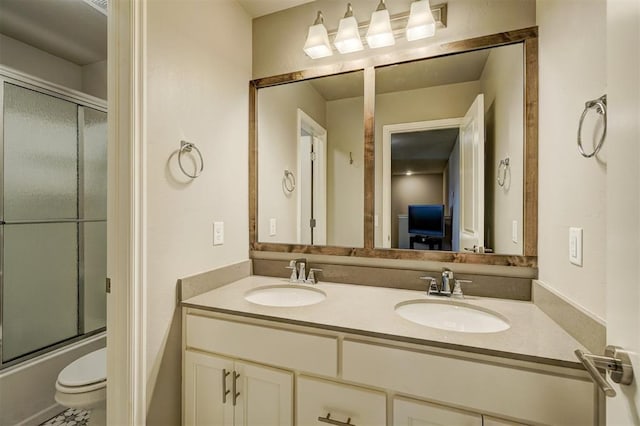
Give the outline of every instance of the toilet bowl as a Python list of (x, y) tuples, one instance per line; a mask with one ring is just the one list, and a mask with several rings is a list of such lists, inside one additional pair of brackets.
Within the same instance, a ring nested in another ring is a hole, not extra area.
[(74, 361), (63, 369), (57, 377), (55, 399), (61, 406), (85, 410), (90, 411), (89, 426), (101, 426), (106, 424), (106, 347), (85, 355)]

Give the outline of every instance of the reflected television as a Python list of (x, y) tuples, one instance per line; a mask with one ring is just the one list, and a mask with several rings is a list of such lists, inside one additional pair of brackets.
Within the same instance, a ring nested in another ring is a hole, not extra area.
[(411, 234), (428, 237), (443, 238), (445, 234), (444, 205), (438, 204), (431, 205), (408, 205), (408, 232)]

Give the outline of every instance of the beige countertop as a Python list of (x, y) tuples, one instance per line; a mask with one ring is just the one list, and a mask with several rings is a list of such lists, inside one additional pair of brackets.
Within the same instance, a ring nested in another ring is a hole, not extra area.
[(274, 285), (302, 285), (288, 283), (288, 279), (259, 276), (251, 276), (182, 301), (181, 306), (249, 317), (386, 339), (547, 364), (582, 369), (581, 365), (572, 352), (577, 349), (587, 350), (537, 307), (533, 303), (489, 298), (466, 297), (463, 303), (494, 311), (509, 322), (510, 328), (501, 332), (483, 333), (468, 333), (442, 330), (413, 323), (395, 314), (395, 305), (410, 300), (435, 300), (449, 303), (449, 298), (427, 296), (425, 292), (368, 286), (322, 282), (312, 286), (326, 293), (326, 299), (314, 305), (295, 307), (273, 307), (254, 304), (244, 299), (245, 294), (255, 288)]

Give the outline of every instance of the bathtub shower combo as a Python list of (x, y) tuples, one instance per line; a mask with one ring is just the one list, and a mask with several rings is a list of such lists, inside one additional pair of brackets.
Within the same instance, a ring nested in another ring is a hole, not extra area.
[(0, 375), (7, 379), (7, 373), (38, 362), (56, 352), (104, 332), (106, 323), (106, 296), (105, 292), (106, 260), (107, 115), (104, 101), (56, 86), (0, 68), (0, 102), (2, 106), (0, 142)]

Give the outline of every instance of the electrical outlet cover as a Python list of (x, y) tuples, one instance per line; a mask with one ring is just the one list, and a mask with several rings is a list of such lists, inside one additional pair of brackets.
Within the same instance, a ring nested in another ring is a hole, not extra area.
[(583, 229), (579, 228), (571, 227), (569, 230), (569, 261), (573, 264), (579, 266), (583, 266)]
[(224, 222), (214, 222), (214, 228), (213, 245), (220, 245), (224, 244)]

